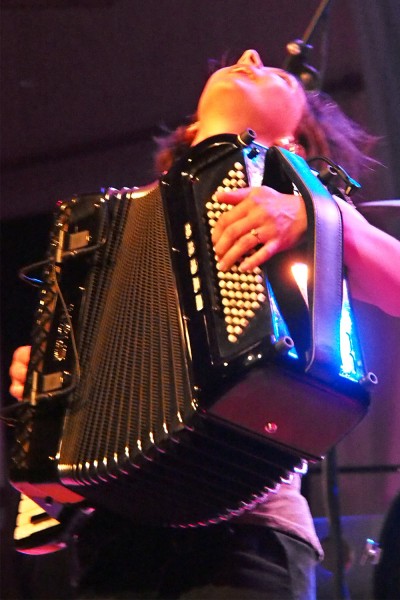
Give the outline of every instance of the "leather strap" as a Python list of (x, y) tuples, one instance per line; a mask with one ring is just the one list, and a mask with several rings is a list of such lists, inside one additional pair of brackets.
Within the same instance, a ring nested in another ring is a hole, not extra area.
[(269, 149), (266, 164), (266, 170), (271, 161), (277, 163), (285, 175), (296, 187), (304, 200), (308, 221), (307, 239), (308, 245), (308, 286), (311, 338), (311, 346), (306, 358), (305, 370), (312, 375), (329, 383), (337, 376), (340, 366), (340, 322), (342, 302), (343, 270), (343, 237), (341, 213), (335, 200), (310, 169), (304, 159), (282, 148), (275, 146)]

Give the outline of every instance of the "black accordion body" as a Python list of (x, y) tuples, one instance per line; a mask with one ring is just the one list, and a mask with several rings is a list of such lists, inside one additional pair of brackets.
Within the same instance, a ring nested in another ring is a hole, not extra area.
[[(213, 137), (197, 146), (156, 184), (149, 187), (78, 196), (62, 204), (56, 216), (36, 316), (25, 398), (29, 401), (22, 410), (10, 472), (11, 482), (28, 496), (66, 505), (81, 504), (106, 507), (139, 522), (182, 527), (211, 524), (240, 514), (260, 502), (306, 460), (318, 460), (362, 419), (368, 408), (368, 395), (363, 382), (369, 379), (362, 361), (347, 295), (343, 299), (342, 250), (336, 203), (302, 160), (277, 147), (269, 150), (239, 136), (226, 135)], [(294, 186), (305, 198), (310, 226), (309, 238), (301, 247), (278, 256), (251, 273), (241, 273), (236, 266), (226, 273), (219, 271), (211, 240), (212, 228), (221, 213), (229, 208), (218, 203), (215, 193), (218, 189), (263, 184), (291, 194)], [(309, 265), (307, 282), (297, 283), (289, 267), (294, 264)], [(347, 311), (347, 354), (352, 368), (343, 357), (341, 335), (344, 307)]]

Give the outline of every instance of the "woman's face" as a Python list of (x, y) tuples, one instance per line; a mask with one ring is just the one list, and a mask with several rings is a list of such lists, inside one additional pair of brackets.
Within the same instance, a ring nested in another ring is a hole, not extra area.
[(283, 70), (264, 66), (258, 53), (254, 50), (247, 50), (234, 65), (220, 69), (209, 78), (201, 95), (198, 106), (198, 130), (194, 143), (198, 143), (207, 137), (221, 133), (240, 133), (247, 128), (253, 129), (257, 135), (257, 142), (268, 146), (283, 138), (292, 137), (302, 116), (306, 100), (304, 91), (297, 79)]

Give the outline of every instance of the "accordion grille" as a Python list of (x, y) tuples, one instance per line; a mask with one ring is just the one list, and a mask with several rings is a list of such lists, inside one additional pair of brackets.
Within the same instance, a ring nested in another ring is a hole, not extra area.
[[(112, 226), (112, 239), (107, 241), (105, 254), (94, 277), (84, 306), (80, 336), (82, 349), (81, 362), (81, 378), (65, 421), (59, 467), (64, 476), (71, 476), (81, 482), (123, 469), (126, 464), (139, 464), (144, 453), (148, 456), (154, 448), (159, 448), (170, 434), (181, 427), (181, 416), (191, 407), (191, 393), (183, 328), (170, 256), (161, 199), (157, 188), (144, 197), (136, 198), (128, 192), (113, 199), (117, 205)], [(123, 230), (120, 240), (118, 232)]]

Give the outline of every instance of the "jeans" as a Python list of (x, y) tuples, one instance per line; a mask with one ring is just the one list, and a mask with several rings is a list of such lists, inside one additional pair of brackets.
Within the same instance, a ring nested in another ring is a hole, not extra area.
[[(120, 538), (114, 535), (104, 546), (87, 544), (86, 552), (94, 558), (83, 576), (78, 595), (79, 598), (130, 599), (165, 599), (198, 600), (202, 599), (279, 600), (315, 600), (315, 577), (316, 553), (307, 543), (286, 534), (264, 527), (235, 523), (227, 523), (210, 527), (185, 530), (176, 530), (156, 528), (136, 528)], [(97, 555), (92, 553), (97, 549)]]

